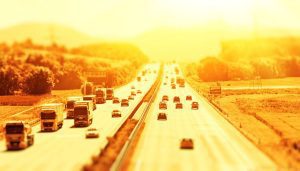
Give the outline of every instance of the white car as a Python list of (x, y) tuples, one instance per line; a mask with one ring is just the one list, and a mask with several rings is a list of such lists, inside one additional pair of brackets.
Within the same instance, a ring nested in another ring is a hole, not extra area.
[(98, 138), (99, 136), (99, 132), (97, 128), (88, 128), (86, 131), (86, 138)]

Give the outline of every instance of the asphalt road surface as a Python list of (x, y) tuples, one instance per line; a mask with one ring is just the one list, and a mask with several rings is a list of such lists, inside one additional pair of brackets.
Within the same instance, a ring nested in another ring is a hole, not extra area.
[[(244, 171), (260, 170), (264, 171), (271, 170), (276, 170), (276, 166), (271, 159), (263, 153), (247, 139), (235, 128), (227, 121), (202, 97), (197, 94), (187, 83), (185, 88), (176, 87), (176, 89), (171, 89), (170, 78), (176, 76), (172, 71), (172, 67), (165, 67), (164, 79), (167, 85), (162, 85), (151, 109), (150, 110), (146, 119), (146, 124), (129, 164), (127, 170), (140, 171), (144, 171), (189, 170), (231, 170), (246, 170)], [(180, 142), (182, 138), (192, 138), (194, 143), (194, 149), (190, 150), (186, 149), (180, 149)], [(159, 104), (164, 94), (169, 96), (168, 106), (168, 110), (159, 110)], [(194, 101), (199, 102), (199, 110), (191, 110), (191, 101), (186, 101), (186, 95), (191, 95)], [(179, 96), (183, 105), (183, 109), (175, 109), (175, 105), (173, 102), (173, 96)], [(159, 112), (165, 112), (168, 117), (166, 121), (160, 121), (156, 119)], [(167, 74), (168, 79), (165, 78)]]

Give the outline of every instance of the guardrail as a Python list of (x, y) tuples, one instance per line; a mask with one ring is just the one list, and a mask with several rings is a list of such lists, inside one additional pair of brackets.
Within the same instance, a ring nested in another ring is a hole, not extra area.
[[(122, 148), (122, 149), (117, 158), (112, 166), (110, 170), (121, 170), (121, 168), (123, 165), (126, 159), (128, 159), (129, 152), (132, 146), (137, 135), (141, 129), (144, 122), (146, 118), (148, 112), (155, 98), (161, 84), (161, 76), (163, 71), (162, 67), (161, 69), (157, 80), (154, 84), (154, 89), (153, 91), (152, 87), (141, 102), (139, 106), (141, 106), (142, 103), (146, 101), (148, 101), (148, 104), (143, 111), (140, 119), (130, 135), (127, 141)], [(146, 96), (153, 92), (150, 97), (150, 98)]]

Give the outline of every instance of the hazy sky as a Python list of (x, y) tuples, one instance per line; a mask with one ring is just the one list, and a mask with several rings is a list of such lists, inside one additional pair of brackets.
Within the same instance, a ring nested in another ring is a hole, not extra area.
[(217, 21), (230, 27), (251, 27), (255, 25), (258, 27), (275, 27), (300, 28), (300, 0), (0, 0), (0, 27), (5, 27), (25, 22), (43, 22), (64, 24), (75, 28), (83, 32), (93, 35), (111, 37), (129, 37), (156, 28), (168, 26), (169, 27), (188, 27)]

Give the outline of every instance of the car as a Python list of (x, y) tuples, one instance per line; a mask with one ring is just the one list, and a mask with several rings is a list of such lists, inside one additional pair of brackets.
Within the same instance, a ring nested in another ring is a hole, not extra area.
[(163, 85), (167, 85), (166, 81), (165, 83), (164, 81)]
[(163, 95), (162, 97), (162, 101), (168, 101), (169, 99), (167, 95)]
[(99, 132), (97, 128), (88, 128), (86, 131), (86, 135), (85, 133), (86, 137), (87, 138), (98, 138), (99, 136)]
[(184, 88), (185, 86), (185, 84), (184, 83), (180, 83), (179, 86), (179, 87)]
[(143, 92), (141, 90), (137, 90), (137, 94), (141, 94)]
[(196, 101), (192, 102), (191, 109), (198, 110), (199, 106), (198, 102), (194, 102)]
[(120, 101), (118, 97), (114, 97), (112, 102), (114, 103), (112, 104), (116, 104), (120, 103)]
[(190, 138), (184, 138), (181, 140), (180, 147), (182, 149), (193, 149), (194, 148), (194, 144), (192, 139)]
[(121, 113), (120, 110), (113, 110), (112, 112), (112, 116), (113, 118), (120, 117), (121, 117)]
[(175, 103), (180, 102), (180, 97), (178, 96), (174, 96), (173, 99), (174, 104)]
[(128, 99), (122, 99), (121, 102), (121, 107), (128, 106), (129, 106), (129, 102)]
[(133, 85), (132, 84), (131, 89), (135, 89), (135, 86)]
[(175, 78), (171, 78), (171, 83), (172, 85), (175, 81)]
[(136, 92), (135, 91), (131, 91), (131, 94), (132, 96), (136, 96)]
[(133, 95), (129, 95), (128, 98), (128, 100), (134, 100), (134, 96)]
[(176, 89), (176, 84), (173, 83), (171, 86), (172, 89)]
[(183, 104), (179, 102), (177, 104), (176, 102), (176, 107), (174, 108), (178, 109), (182, 109), (183, 108)]
[(186, 100), (192, 100), (192, 96), (188, 95), (186, 96)]
[(167, 120), (167, 116), (166, 113), (159, 113), (157, 117), (157, 120)]
[(167, 105), (166, 102), (163, 101), (159, 103), (159, 109), (165, 109), (166, 110), (167, 109)]

